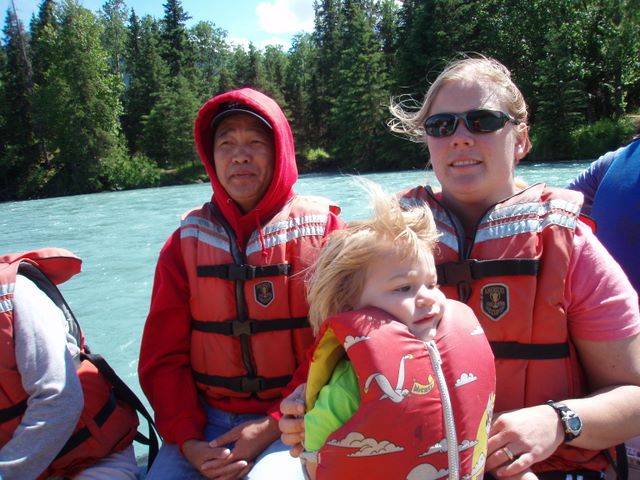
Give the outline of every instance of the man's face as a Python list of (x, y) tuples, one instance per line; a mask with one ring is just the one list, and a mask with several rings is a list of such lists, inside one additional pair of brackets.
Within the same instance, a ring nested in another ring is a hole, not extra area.
[(216, 175), (229, 196), (238, 204), (242, 211), (246, 213), (257, 205), (267, 190), (271, 182), (274, 168), (275, 150), (273, 132), (258, 119), (249, 114), (238, 113), (223, 119), (215, 131), (213, 152)]

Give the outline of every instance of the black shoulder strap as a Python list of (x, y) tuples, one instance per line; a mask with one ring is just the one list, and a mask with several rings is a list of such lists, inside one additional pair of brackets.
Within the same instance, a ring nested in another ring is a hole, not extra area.
[(80, 325), (67, 303), (62, 294), (57, 287), (41, 270), (31, 263), (23, 262), (19, 265), (18, 274), (23, 275), (35, 283), (38, 288), (44, 292), (63, 313), (67, 322), (69, 331), (76, 340), (77, 345), (81, 347), (82, 335)]
[[(148, 421), (148, 437), (139, 432), (134, 439), (139, 443), (148, 446), (148, 469), (150, 468), (157, 454), (159, 447), (157, 430), (152, 417), (135, 393), (126, 385), (102, 356), (91, 354), (87, 350), (81, 354), (82, 359), (86, 359), (93, 363), (102, 375), (111, 383), (116, 398), (131, 406)], [(82, 335), (79, 323), (63, 296), (57, 287), (42, 271), (32, 264), (24, 262), (19, 265), (18, 273), (28, 278), (36, 284), (63, 312), (69, 326), (69, 330), (80, 345)]]
[(147, 469), (150, 468), (158, 452), (159, 447), (157, 429), (152, 417), (144, 405), (136, 395), (130, 388), (117, 374), (102, 356), (98, 354), (82, 354), (83, 358), (89, 360), (108, 381), (112, 384), (116, 398), (131, 406), (147, 420), (148, 426), (148, 437), (139, 432), (135, 438), (136, 441), (149, 447)]

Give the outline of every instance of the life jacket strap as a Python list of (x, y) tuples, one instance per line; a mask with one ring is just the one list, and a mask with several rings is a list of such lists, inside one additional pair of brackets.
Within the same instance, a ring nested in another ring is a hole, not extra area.
[(291, 269), (291, 264), (279, 264), (262, 266), (231, 264), (223, 265), (197, 265), (197, 273), (198, 277), (211, 277), (237, 281), (245, 281), (263, 277), (276, 276), (289, 276)]
[(152, 416), (142, 402), (126, 383), (122, 380), (102, 356), (98, 354), (89, 354), (85, 352), (81, 358), (89, 360), (110, 383), (117, 398), (133, 408), (143, 417), (147, 420), (148, 428), (148, 435), (146, 436), (139, 431), (136, 434), (135, 441), (148, 447), (147, 472), (151, 467), (159, 450), (159, 435)]
[(260, 320), (246, 320), (242, 321), (237, 319), (219, 322), (210, 322), (195, 320), (192, 321), (192, 329), (200, 332), (220, 334), (228, 336), (253, 335), (258, 333), (305, 328), (309, 327), (309, 325), (307, 317), (293, 317), (291, 318)]
[(537, 276), (539, 268), (539, 260), (533, 259), (509, 259), (483, 260), (470, 259), (460, 262), (450, 262), (436, 266), (439, 285), (456, 285), (462, 282), (472, 282), (486, 277), (505, 276), (517, 276), (522, 275), (533, 276)]
[(193, 371), (193, 376), (196, 381), (202, 384), (215, 387), (222, 387), (233, 391), (240, 392), (259, 393), (266, 390), (277, 388), (283, 388), (288, 384), (292, 377), (291, 375), (268, 378), (264, 377), (250, 377), (246, 376), (236, 377), (227, 377), (212, 375), (208, 375), (197, 371)]
[(493, 341), (489, 343), (496, 359), (513, 359), (536, 360), (545, 360), (566, 358), (569, 357), (570, 349), (568, 343), (543, 344), (528, 344), (516, 342), (501, 342)]
[[(71, 436), (56, 457), (57, 459), (65, 455), (85, 441), (92, 435), (88, 427), (83, 427)], [(115, 393), (112, 390), (108, 399), (94, 417), (94, 421), (98, 426), (102, 426), (106, 422), (108, 418), (114, 411), (117, 405), (117, 401)]]
[(16, 404), (6, 408), (0, 410), (0, 423), (6, 422), (23, 415), (26, 410), (27, 406), (27, 401), (26, 399)]

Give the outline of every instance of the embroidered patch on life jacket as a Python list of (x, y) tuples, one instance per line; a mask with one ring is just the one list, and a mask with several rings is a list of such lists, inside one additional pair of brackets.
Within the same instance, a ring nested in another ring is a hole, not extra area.
[(482, 287), (480, 294), (481, 302), (481, 310), (494, 321), (497, 321), (509, 311), (509, 291), (507, 286), (503, 284), (488, 284)]
[(254, 287), (254, 293), (256, 302), (265, 307), (271, 304), (274, 299), (274, 289), (272, 281), (263, 281), (258, 283)]

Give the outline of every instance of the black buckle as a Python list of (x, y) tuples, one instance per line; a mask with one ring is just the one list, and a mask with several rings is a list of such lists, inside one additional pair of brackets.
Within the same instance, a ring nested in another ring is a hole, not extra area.
[(473, 281), (473, 267), (478, 261), (474, 259), (470, 259), (462, 262), (448, 263), (443, 265), (442, 272), (444, 278), (438, 280), (441, 285), (456, 285), (465, 282), (469, 283)]
[(260, 377), (242, 377), (241, 382), (241, 391), (246, 392), (250, 392), (255, 393), (260, 392), (266, 389), (264, 379)]
[(249, 335), (253, 335), (253, 322), (249, 320), (245, 321), (233, 320), (231, 324), (232, 328), (232, 336)]
[(256, 278), (256, 267), (252, 265), (247, 265), (230, 264), (228, 267), (228, 279), (231, 280), (241, 281), (242, 280), (251, 280)]

